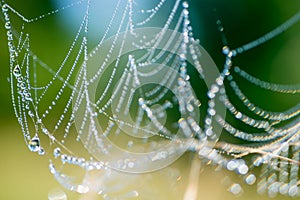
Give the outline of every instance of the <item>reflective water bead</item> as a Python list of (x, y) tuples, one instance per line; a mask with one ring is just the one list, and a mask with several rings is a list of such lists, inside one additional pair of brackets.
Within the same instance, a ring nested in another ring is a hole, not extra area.
[(44, 155), (45, 153), (45, 152), (44, 148), (40, 147), (38, 151), (39, 156), (40, 155)]
[(185, 10), (184, 8), (183, 13), (186, 17), (189, 13), (190, 12), (186, 9)]
[(229, 47), (228, 46), (224, 46), (222, 49), (222, 53), (225, 55), (228, 55), (230, 51)]
[[(13, 39), (13, 35), (10, 29), (9, 31), (8, 29), (7, 33), (7, 37), (8, 41), (12, 41)], [(14, 50), (13, 49), (13, 51), (14, 51)]]
[(32, 101), (31, 94), (27, 92), (28, 93), (25, 93), (23, 92), (25, 99), (25, 100)]
[(237, 73), (241, 72), (240, 71), (240, 69), (237, 65), (235, 68), (234, 66), (234, 71)]
[(30, 117), (34, 117), (34, 113), (30, 110), (29, 112), (28, 110), (28, 114)]
[(35, 136), (30, 140), (28, 144), (28, 148), (31, 150), (29, 151), (36, 152), (40, 150), (40, 140), (37, 135)]
[(188, 8), (189, 6), (188, 2), (186, 1), (185, 0), (182, 4), (183, 8)]
[(215, 93), (214, 93), (210, 91), (208, 91), (207, 96), (211, 99), (215, 97)]
[(65, 192), (59, 189), (54, 189), (50, 191), (49, 190), (48, 196), (48, 200), (67, 200), (67, 196)]
[(228, 170), (232, 171), (236, 169), (238, 166), (238, 161), (236, 160), (230, 160), (227, 164), (227, 166), (226, 166)]
[(288, 194), (290, 195), (288, 196), (294, 197), (298, 194), (298, 190), (299, 190), (297, 185), (292, 185), (289, 189)]
[(24, 80), (23, 79), (21, 76), (17, 78), (17, 82), (20, 83)]
[(55, 158), (59, 157), (61, 154), (61, 149), (58, 147), (53, 150), (53, 154)]
[(19, 82), (18, 85), (18, 87), (22, 88), (20, 89), (25, 89), (26, 88), (26, 84), (23, 82)]
[(247, 165), (245, 164), (241, 164), (238, 168), (238, 173), (243, 175), (247, 174), (249, 169)]
[(236, 50), (232, 50), (231, 52), (233, 57), (235, 57), (237, 55), (237, 51)]
[(256, 176), (253, 174), (248, 175), (245, 179), (245, 182), (249, 185), (253, 185), (256, 181)]
[(279, 189), (280, 194), (285, 195), (288, 193), (289, 189), (289, 185), (286, 183), (285, 183), (281, 185)]
[(235, 116), (237, 119), (238, 119), (242, 118), (242, 114), (239, 112), (237, 112)]
[(214, 116), (216, 113), (215, 109), (209, 108), (208, 110), (208, 114), (212, 116)]
[[(226, 61), (225, 62), (227, 66), (232, 66), (232, 60), (230, 59), (226, 59)], [(224, 74), (227, 75), (229, 74), (229, 70), (227, 68), (226, 71), (224, 69)]]
[(127, 164), (129, 168), (133, 168), (135, 164), (134, 162), (130, 162)]
[(78, 185), (76, 191), (81, 194), (85, 194), (85, 193), (89, 192), (89, 187), (88, 186)]
[(8, 29), (12, 28), (11, 27), (10, 22), (8, 20), (5, 24), (5, 28)]
[(242, 187), (238, 184), (234, 184), (230, 186), (232, 187), (229, 188), (229, 191), (235, 195), (237, 195), (241, 193), (242, 191)]
[(220, 76), (216, 79), (216, 83), (220, 86), (222, 86), (224, 82), (224, 77)]
[(49, 165), (49, 169), (51, 174), (55, 174), (56, 172), (55, 166), (51, 163)]
[(16, 77), (20, 77), (21, 75), (21, 70), (19, 66), (20, 65), (16, 65), (14, 69), (13, 70), (13, 75)]
[(7, 4), (3, 4), (2, 9), (3, 12), (7, 12), (8, 11), (8, 7)]

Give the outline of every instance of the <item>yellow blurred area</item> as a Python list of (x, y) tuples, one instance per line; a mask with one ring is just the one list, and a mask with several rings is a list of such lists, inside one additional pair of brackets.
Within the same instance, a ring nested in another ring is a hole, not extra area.
[[(66, 193), (69, 200), (77, 199), (86, 200), (103, 199), (98, 196), (79, 195), (68, 191), (58, 184), (48, 169), (48, 161), (47, 156), (40, 156), (29, 151), (24, 142), (17, 123), (12, 120), (0, 122), (0, 131), (2, 134), (0, 142), (0, 155), (1, 159), (0, 172), (0, 200), (44, 200), (48, 199), (48, 194), (51, 190), (56, 189), (62, 190)], [(141, 175), (137, 180), (139, 184), (142, 184), (142, 190), (149, 189), (153, 193), (145, 194), (140, 194), (140, 197), (131, 199), (139, 199), (143, 200), (142, 196), (147, 196), (147, 199), (168, 200), (177, 200), (183, 199), (183, 196), (189, 184), (191, 164), (195, 154), (189, 153), (183, 156), (177, 161), (169, 167), (158, 172)], [(227, 191), (228, 187), (225, 183), (228, 175), (236, 182), (243, 183), (243, 179), (234, 173), (225, 172), (224, 170), (216, 171), (216, 166), (204, 166), (204, 170), (202, 170), (198, 178), (199, 185), (193, 185), (197, 189), (198, 199), (213, 200), (259, 200), (270, 199), (265, 195), (258, 195), (254, 186), (248, 186), (244, 183), (240, 185), (245, 188), (243, 194), (237, 197)], [(118, 181), (130, 188), (130, 180), (124, 180), (126, 174), (121, 173)], [(271, 198), (280, 200), (285, 199), (281, 196), (275, 198)]]

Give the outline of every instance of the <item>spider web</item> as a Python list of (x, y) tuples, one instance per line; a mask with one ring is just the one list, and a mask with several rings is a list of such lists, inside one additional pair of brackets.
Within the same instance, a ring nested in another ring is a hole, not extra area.
[[(227, 43), (226, 37), (220, 19), (217, 23), (224, 45), (222, 52), (225, 58), (224, 65), (220, 73), (206, 51), (199, 45), (199, 41), (193, 37), (193, 30), (190, 23), (188, 2), (179, 0), (173, 1), (162, 0), (144, 4), (140, 2), (118, 0), (114, 3), (114, 8), (103, 29), (94, 31), (93, 22), (103, 26), (97, 19), (96, 1), (90, 0), (67, 2), (57, 9), (29, 19), (9, 4), (1, 2), (4, 25), (7, 32), (10, 66), (11, 97), (14, 111), (23, 133), (25, 142), (30, 151), (49, 156), (49, 169), (56, 179), (67, 189), (81, 193), (95, 193), (107, 199), (114, 194), (123, 199), (137, 197), (142, 194), (135, 188), (129, 188), (121, 184), (113, 187), (114, 182), (123, 171), (124, 181), (130, 179), (134, 181), (139, 178), (129, 173), (141, 173), (161, 170), (175, 161), (187, 150), (196, 153), (203, 163), (211, 163), (240, 175), (248, 185), (257, 184), (259, 193), (267, 191), (270, 196), (278, 195), (299, 196), (299, 104), (280, 112), (270, 111), (255, 104), (240, 87), (240, 79), (270, 92), (288, 94), (299, 94), (300, 86), (272, 83), (259, 79), (239, 67), (233, 67), (233, 59), (241, 56), (246, 52), (264, 44), (295, 25), (300, 19), (300, 12), (296, 13), (276, 28), (255, 40), (233, 49)], [(73, 9), (78, 9), (80, 18), (74, 24), (73, 38), (59, 63), (49, 64), (31, 48), (34, 36), (30, 32), (30, 28), (40, 22)], [(254, 130), (253, 132), (238, 128), (225, 115), (225, 111), (237, 121)], [(229, 183), (229, 190), (234, 194), (241, 194), (242, 186), (237, 183)], [(222, 129), (234, 138), (233, 142), (218, 140)], [(84, 174), (69, 176), (63, 172), (73, 167), (82, 170)], [(196, 198), (188, 185), (184, 199)], [(261, 165), (261, 173), (258, 178), (252, 171)], [(231, 100), (237, 98), (238, 104)]]

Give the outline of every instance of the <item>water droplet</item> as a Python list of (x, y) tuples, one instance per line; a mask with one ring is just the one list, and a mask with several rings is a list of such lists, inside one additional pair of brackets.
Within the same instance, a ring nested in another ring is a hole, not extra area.
[(231, 171), (235, 170), (238, 166), (238, 162), (236, 160), (232, 160), (228, 162), (227, 165), (227, 169)]
[(237, 65), (235, 68), (234, 66), (234, 71), (237, 73), (241, 72), (240, 71), (240, 69)]
[(238, 184), (233, 184), (229, 189), (229, 191), (235, 195), (237, 195), (241, 193), (242, 191), (242, 187)]
[(36, 152), (40, 150), (40, 140), (37, 135), (35, 136), (30, 140), (28, 144), (28, 148), (31, 150), (29, 151)]
[(3, 12), (7, 12), (8, 10), (8, 8), (7, 4), (5, 4), (2, 6), (2, 10)]
[(133, 141), (129, 141), (127, 145), (128, 147), (132, 147), (133, 145)]
[(190, 12), (186, 9), (185, 10), (184, 8), (183, 13), (186, 17), (189, 13)]
[(289, 189), (288, 194), (292, 197), (296, 196), (298, 193), (298, 189), (297, 185), (292, 185)]
[(232, 50), (231, 53), (232, 53), (232, 57), (235, 57), (237, 55), (237, 51), (236, 50)]
[(183, 8), (188, 8), (189, 6), (188, 2), (186, 1), (185, 0), (182, 4)]
[(279, 191), (282, 195), (286, 195), (287, 194), (289, 189), (289, 185), (286, 183), (284, 184), (282, 184), (279, 189)]
[(23, 82), (23, 78), (22, 77), (18, 77), (17, 80), (18, 84), (19, 83)]
[(237, 112), (235, 116), (237, 119), (240, 119), (242, 116), (243, 115), (239, 112)]
[(49, 190), (48, 196), (48, 200), (67, 200), (67, 196), (65, 192), (60, 189), (54, 189), (50, 191)]
[(20, 65), (16, 65), (14, 69), (13, 70), (13, 75), (16, 77), (20, 77), (21, 75), (21, 70), (19, 66)]
[(252, 174), (251, 174), (247, 176), (245, 180), (245, 182), (249, 185), (253, 185), (256, 181), (256, 176)]
[(238, 173), (243, 175), (247, 174), (249, 169), (247, 165), (245, 164), (241, 164), (238, 168)]
[(215, 109), (209, 108), (208, 111), (209, 115), (214, 116), (216, 113)]
[(12, 28), (11, 27), (10, 22), (8, 20), (5, 24), (5, 28), (8, 29)]
[(211, 99), (215, 97), (215, 93), (214, 93), (210, 91), (208, 91), (207, 96)]
[(133, 163), (135, 162), (129, 162), (128, 165), (129, 168), (133, 168), (135, 164)]
[(44, 155), (45, 153), (45, 152), (44, 148), (40, 147), (38, 151), (39, 156), (40, 155)]
[(53, 154), (55, 158), (59, 157), (61, 154), (61, 149), (58, 147), (54, 149)]
[(225, 55), (228, 55), (230, 51), (229, 47), (228, 46), (224, 46), (222, 49), (222, 53)]
[(32, 101), (31, 94), (27, 92), (28, 93), (25, 93), (23, 92), (25, 100), (30, 101)]
[[(225, 63), (226, 63), (227, 66), (232, 66), (232, 60), (230, 59), (226, 59)], [(227, 69), (225, 69), (224, 72), (225, 75), (229, 75), (229, 70)], [(229, 55), (229, 54), (228, 53), (228, 55)]]
[(85, 194), (85, 193), (89, 192), (89, 187), (81, 185), (79, 185), (78, 184), (77, 189), (76, 191), (81, 194)]
[(29, 112), (28, 110), (28, 114), (30, 117), (34, 117), (34, 113), (30, 110)]
[(189, 103), (186, 107), (189, 112), (193, 112), (194, 109), (192, 105), (190, 104)]
[(20, 82), (16, 85), (22, 89), (25, 89), (26, 88), (26, 84), (24, 82)]
[(7, 32), (8, 40), (13, 40), (12, 35), (13, 35), (11, 31), (12, 30), (8, 30)]

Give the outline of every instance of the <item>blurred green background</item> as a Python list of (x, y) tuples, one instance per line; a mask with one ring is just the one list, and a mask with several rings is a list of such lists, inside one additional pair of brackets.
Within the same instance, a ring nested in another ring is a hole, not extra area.
[[(224, 59), (221, 53), (222, 43), (215, 23), (217, 17), (222, 20), (230, 47), (234, 48), (252, 40), (271, 30), (291, 16), (300, 9), (300, 2), (292, 0), (283, 1), (279, 0), (226, 0), (190, 0), (191, 22), (194, 29), (195, 37), (200, 39), (202, 45), (210, 54), (221, 70)], [(11, 200), (17, 199), (28, 200), (36, 200), (47, 199), (48, 192), (54, 188), (62, 188), (54, 179), (48, 170), (48, 160), (30, 152), (24, 143), (20, 128), (14, 116), (12, 107), (8, 80), (9, 74), (9, 64), (7, 44), (3, 21), (1, 21), (0, 36), (0, 64), (1, 68), (0, 77), (0, 156), (1, 160), (0, 171), (0, 199)], [(300, 46), (300, 22), (288, 31), (269, 42), (246, 53), (234, 59), (235, 64), (250, 73), (265, 80), (280, 83), (299, 83), (300, 62), (299, 58)], [(36, 52), (50, 64), (56, 64), (60, 61), (52, 58), (61, 58), (66, 54), (67, 46), (60, 45), (71, 38), (67, 36), (75, 32), (67, 27), (59, 16), (51, 17), (47, 23), (41, 20), (30, 27), (30, 31), (35, 39), (33, 46)], [(214, 172), (213, 166), (200, 175), (199, 199), (213, 200), (222, 199), (269, 199), (265, 196), (255, 194), (255, 187), (248, 187), (243, 196), (235, 197), (226, 191), (226, 186), (222, 185), (221, 180), (228, 172)], [(241, 85), (241, 89), (247, 89), (248, 97), (262, 107), (278, 111), (290, 107), (300, 100), (298, 95), (289, 95), (269, 94), (250, 85)], [(56, 8), (54, 1), (47, 0), (41, 1), (34, 0), (18, 1), (10, 0), (9, 4), (28, 18), (40, 15)], [(181, 176), (188, 176), (190, 166), (186, 162), (192, 156), (188, 154), (178, 161), (183, 171)], [(78, 195), (66, 191), (69, 199), (79, 199)], [(280, 196), (275, 199), (284, 199)], [(239, 179), (233, 175), (233, 179)]]

